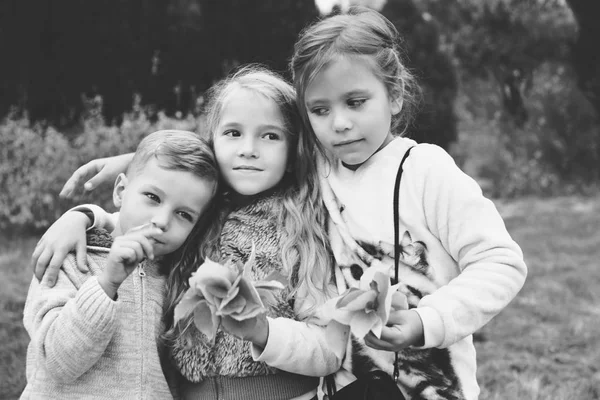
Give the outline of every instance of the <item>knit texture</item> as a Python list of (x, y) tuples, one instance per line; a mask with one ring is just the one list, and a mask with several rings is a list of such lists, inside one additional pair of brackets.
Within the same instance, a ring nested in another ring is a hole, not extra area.
[[(450, 156), (438, 146), (422, 144), (414, 148), (405, 163), (399, 194), (400, 257), (399, 276), (400, 289), (408, 298), (409, 306), (418, 312), (423, 322), (425, 337), (424, 348), (411, 347), (400, 352), (400, 374), (399, 385), (408, 400), (439, 398), (457, 400), (478, 398), (479, 389), (476, 380), (476, 357), (471, 335), (505, 307), (516, 295), (524, 283), (526, 269), (520, 248), (511, 238), (492, 202), (483, 196), (478, 185), (458, 168)], [(338, 281), (340, 291), (357, 286), (364, 271), (371, 266), (382, 263), (394, 266), (394, 252), (393, 190), (399, 164), (407, 149), (417, 143), (405, 138), (398, 138), (376, 153), (355, 171), (346, 168), (340, 164), (331, 166), (322, 181), (324, 197), (331, 218), (330, 233), (332, 248), (339, 268)], [(392, 375), (394, 354), (368, 348), (362, 339), (352, 337), (342, 369), (337, 375), (337, 381), (342, 385), (349, 383), (348, 372), (360, 376), (373, 369), (381, 369)]]
[(104, 268), (112, 238), (105, 232), (93, 231), (88, 234), (87, 262), (90, 271), (84, 274), (77, 269), (74, 254), (69, 254), (61, 269), (55, 286), (51, 288), (34, 278), (31, 283), (24, 311), (24, 325), (31, 339), (27, 352), (27, 385), (21, 399), (168, 399), (172, 396), (162, 370), (160, 356), (163, 350), (157, 339), (165, 327), (162, 320), (165, 291), (165, 277), (158, 275), (158, 264), (144, 261), (141, 265), (147, 276), (141, 277), (136, 269), (123, 283), (119, 289), (117, 302), (110, 299), (98, 283), (97, 278)]

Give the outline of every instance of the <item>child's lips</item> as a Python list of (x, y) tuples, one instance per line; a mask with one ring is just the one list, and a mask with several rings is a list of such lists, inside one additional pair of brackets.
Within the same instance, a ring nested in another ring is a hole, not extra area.
[(261, 171), (263, 170), (259, 168), (254, 166), (242, 165), (244, 166), (238, 166), (233, 168), (234, 170), (241, 171)]
[(364, 139), (354, 139), (352, 140), (347, 140), (334, 143), (334, 147), (341, 147), (350, 145), (355, 144), (362, 141)]
[(155, 244), (163, 244), (165, 243), (161, 241), (156, 239), (157, 238), (150, 238), (150, 241), (154, 243)]

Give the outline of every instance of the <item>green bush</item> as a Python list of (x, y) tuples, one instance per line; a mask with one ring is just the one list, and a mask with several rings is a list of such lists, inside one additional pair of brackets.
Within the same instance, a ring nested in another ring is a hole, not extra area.
[(516, 197), (524, 195), (547, 195), (581, 193), (595, 190), (600, 177), (600, 124), (594, 109), (576, 84), (576, 78), (568, 67), (560, 63), (544, 63), (535, 72), (531, 88), (526, 92), (525, 103), (529, 118), (521, 127), (516, 125), (513, 118), (503, 111), (500, 90), (492, 79), (475, 78), (462, 84), (456, 107), (459, 118), (459, 140), (451, 149), (451, 153), (466, 172), (477, 178), (487, 195), (494, 197)]
[(112, 198), (112, 182), (107, 183), (88, 194), (81, 193), (72, 200), (61, 199), (58, 195), (65, 182), (78, 167), (91, 160), (135, 151), (137, 145), (143, 137), (152, 132), (162, 129), (181, 129), (204, 133), (202, 119), (190, 117), (180, 120), (170, 119), (161, 114), (155, 124), (151, 124), (143, 115), (135, 117), (126, 116), (121, 127), (110, 127), (93, 120), (84, 122), (83, 131), (70, 142), (64, 135), (51, 128), (44, 131), (31, 126), (27, 120), (7, 120), (0, 125), (0, 206), (0, 230), (16, 229), (38, 231), (46, 228), (71, 206), (85, 202), (91, 202), (101, 205), (109, 210), (113, 209)]
[(67, 140), (59, 133), (52, 129), (48, 129), (43, 135), (31, 128), (26, 121), (9, 121), (0, 126), (0, 185), (2, 189), (0, 193), (0, 229), (4, 230), (9, 227), (34, 228), (43, 228), (59, 216), (66, 206), (65, 202), (58, 198), (58, 194), (63, 184), (77, 166), (77, 158)]

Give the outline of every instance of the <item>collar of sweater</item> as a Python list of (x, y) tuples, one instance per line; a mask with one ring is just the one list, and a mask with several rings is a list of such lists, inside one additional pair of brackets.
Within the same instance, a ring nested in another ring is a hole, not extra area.
[(109, 249), (112, 246), (114, 239), (110, 233), (107, 230), (99, 228), (92, 228), (87, 233), (87, 245), (97, 247)]

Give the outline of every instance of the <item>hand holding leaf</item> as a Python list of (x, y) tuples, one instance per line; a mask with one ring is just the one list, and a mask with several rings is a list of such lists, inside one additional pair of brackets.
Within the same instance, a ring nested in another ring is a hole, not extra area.
[[(357, 337), (362, 338), (370, 332), (379, 338), (383, 328), (387, 323), (390, 315), (392, 303), (392, 297), (400, 285), (390, 285), (390, 267), (383, 264), (369, 267), (362, 276), (358, 288), (350, 288), (341, 296), (330, 300), (325, 306), (330, 308), (331, 320), (328, 325), (327, 332), (328, 342), (337, 347), (333, 342), (340, 341), (336, 338), (341, 334), (347, 336), (347, 329)], [(407, 310), (408, 304), (404, 297), (404, 303), (401, 307)]]
[(272, 291), (284, 289), (283, 283), (275, 280), (252, 282), (249, 276), (249, 270), (254, 262), (255, 252), (254, 246), (248, 261), (243, 265), (223, 265), (207, 259), (189, 279), (189, 288), (176, 308), (174, 318), (176, 323), (191, 313), (194, 314), (194, 322), (198, 329), (207, 336), (210, 340), (214, 340), (218, 328), (220, 324), (220, 317), (227, 316), (238, 321), (243, 321), (257, 316), (266, 312), (265, 303), (274, 297)]

